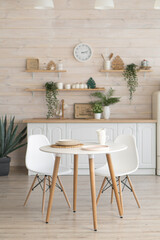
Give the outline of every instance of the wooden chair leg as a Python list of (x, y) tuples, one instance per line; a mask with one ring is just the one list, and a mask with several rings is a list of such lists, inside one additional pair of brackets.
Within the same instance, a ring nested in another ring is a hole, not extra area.
[(58, 175), (57, 177), (58, 181), (62, 190), (67, 203), (70, 209), (71, 207), (71, 206), (68, 198), (66, 193), (65, 192), (64, 188), (60, 179)]
[(43, 187), (43, 191), (42, 204), (42, 213), (44, 213), (45, 199), (46, 183), (46, 176), (44, 176)]
[(31, 193), (32, 189), (34, 186), (36, 179), (38, 176), (38, 175), (37, 173), (33, 181), (29, 191), (27, 195), (26, 199), (24, 203), (24, 207), (25, 206), (28, 200)]
[(123, 204), (122, 191), (121, 180), (120, 176), (118, 179), (119, 183), (119, 189), (120, 199), (122, 211), (123, 214)]
[(111, 158), (111, 155), (109, 154), (106, 155), (107, 158), (109, 169), (112, 181), (114, 191), (116, 200), (119, 213), (119, 214), (122, 219), (123, 215), (122, 208), (121, 209), (121, 204), (118, 192), (117, 184), (116, 180), (113, 166)]
[(140, 205), (135, 192), (133, 186), (129, 177), (128, 175), (127, 178), (132, 191), (135, 199), (139, 208), (140, 208)]
[(46, 219), (46, 223), (50, 222), (49, 221), (50, 216), (51, 212), (52, 205), (53, 201), (54, 194), (57, 178), (59, 168), (60, 158), (59, 156), (56, 156), (54, 168), (52, 178), (51, 190), (50, 193), (48, 205)]
[(114, 190), (112, 186), (111, 195), (111, 205), (113, 202), (113, 196)]
[(101, 187), (99, 191), (99, 193), (97, 197), (96, 203), (98, 206), (98, 204), (100, 197), (101, 194), (106, 181), (106, 177), (104, 177)]

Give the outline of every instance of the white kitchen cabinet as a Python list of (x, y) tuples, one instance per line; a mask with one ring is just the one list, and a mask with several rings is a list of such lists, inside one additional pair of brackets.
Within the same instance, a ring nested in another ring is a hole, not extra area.
[(155, 162), (156, 156), (156, 129), (155, 124), (143, 123), (139, 124), (137, 124), (137, 147), (138, 147), (140, 163), (139, 168), (143, 168), (143, 169), (147, 168), (151, 169), (155, 169), (156, 160)]
[[(60, 124), (56, 123), (55, 124), (51, 123), (47, 123), (49, 124), (46, 124), (46, 135), (50, 142), (52, 144), (56, 143), (59, 139), (65, 139), (66, 137), (66, 125), (65, 123)], [(60, 162), (61, 166), (68, 167), (67, 156), (65, 155), (63, 155)]]
[(134, 135), (136, 138), (136, 123), (118, 123), (118, 135)]
[(28, 123), (27, 132), (28, 136), (37, 134), (41, 134), (46, 135), (46, 124), (42, 123), (30, 123), (29, 125)]
[[(87, 122), (89, 123), (28, 123), (28, 136), (34, 134), (42, 134), (46, 135), (51, 143), (55, 143), (58, 139), (67, 138), (77, 139), (81, 141), (93, 143), (97, 142), (97, 135), (96, 130), (100, 128), (105, 128), (110, 141), (114, 141), (117, 136), (121, 134), (134, 135), (136, 138), (139, 155), (140, 163), (138, 171), (137, 169), (137, 174), (155, 174), (156, 162), (156, 123), (93, 123)], [(79, 156), (79, 174), (88, 174), (88, 161), (87, 156)], [(62, 157), (61, 164), (69, 168), (73, 168), (73, 156), (66, 155)], [(95, 167), (97, 168), (101, 166), (106, 163), (106, 159), (104, 155), (96, 155), (95, 158)]]

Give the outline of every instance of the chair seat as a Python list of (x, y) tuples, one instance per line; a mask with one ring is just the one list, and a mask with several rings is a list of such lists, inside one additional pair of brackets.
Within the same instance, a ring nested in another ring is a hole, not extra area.
[[(106, 177), (110, 177), (110, 174), (109, 169), (107, 165), (104, 166), (99, 168), (95, 170), (95, 175), (100, 176)], [(122, 170), (119, 166), (118, 169), (114, 169), (115, 175), (116, 177), (128, 175), (134, 172), (135, 172), (136, 169), (133, 170), (132, 168), (132, 171), (125, 171), (124, 166)]]
[[(73, 172), (72, 171), (72, 170), (68, 168), (61, 166), (59, 166), (58, 176), (67, 175)], [(36, 174), (43, 175), (52, 176), (53, 172), (52, 171), (48, 172), (43, 172), (39, 171), (41, 172), (34, 171), (30, 169), (32, 171), (36, 173)]]

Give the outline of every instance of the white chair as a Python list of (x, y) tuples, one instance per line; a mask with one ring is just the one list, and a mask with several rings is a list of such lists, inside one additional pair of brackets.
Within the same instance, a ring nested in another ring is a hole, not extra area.
[[(46, 145), (50, 145), (50, 144), (46, 136), (42, 135), (30, 135), (28, 139), (28, 143), (27, 148), (26, 157), (25, 161), (27, 169), (35, 173), (36, 173), (36, 175), (26, 198), (24, 205), (25, 206), (28, 200), (32, 190), (33, 190), (39, 185), (40, 185), (43, 191), (42, 206), (42, 212), (44, 212), (44, 206), (45, 198), (46, 186), (51, 187), (51, 176), (52, 176), (55, 159), (54, 155), (50, 153), (41, 152), (39, 148)], [(57, 179), (59, 183), (60, 184), (56, 183), (56, 185), (63, 193), (69, 207), (70, 208), (71, 206), (68, 199), (63, 187), (62, 183), (59, 177), (59, 175), (66, 175), (70, 173), (71, 173), (71, 169), (67, 169), (67, 168), (61, 166), (60, 165)], [(36, 180), (39, 182), (35, 185)], [(41, 175), (43, 176), (45, 177), (41, 177)]]
[[(122, 193), (123, 189), (124, 191), (124, 187), (128, 188), (132, 191), (138, 206), (140, 209), (140, 205), (137, 198), (130, 179), (128, 175), (136, 171), (139, 165), (139, 160), (138, 153), (136, 145), (136, 141), (134, 137), (135, 136), (125, 135), (121, 135), (116, 138), (115, 143), (120, 144), (124, 144), (128, 146), (126, 150), (119, 152), (111, 154), (112, 162), (115, 173), (119, 187), (119, 191), (121, 204), (123, 210)], [(113, 190), (112, 183), (110, 179), (110, 175), (109, 170), (107, 162), (104, 166), (95, 170), (95, 174), (98, 176), (103, 176), (104, 178), (96, 201), (98, 205), (98, 203), (101, 193), (102, 193), (110, 187), (112, 187), (111, 200), (111, 204), (113, 201)], [(124, 175), (124, 179), (122, 181), (121, 179)], [(123, 184), (123, 188), (122, 190), (121, 183)], [(127, 182), (128, 180), (128, 182), (130, 186), (128, 186)], [(105, 185), (106, 180), (107, 184)]]

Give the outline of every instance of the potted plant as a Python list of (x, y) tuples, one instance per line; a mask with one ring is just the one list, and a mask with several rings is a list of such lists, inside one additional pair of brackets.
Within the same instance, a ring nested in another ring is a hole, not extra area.
[(27, 130), (26, 126), (22, 131), (20, 131), (17, 135), (18, 125), (14, 126), (14, 123), (15, 117), (11, 117), (9, 122), (7, 125), (7, 116), (3, 117), (0, 118), (0, 176), (5, 176), (9, 174), (10, 164), (11, 158), (7, 155), (19, 148), (20, 148), (27, 144), (26, 143), (22, 143), (24, 139), (25, 139), (27, 135), (26, 130)]
[(136, 89), (138, 86), (137, 68), (137, 65), (136, 65), (132, 63), (132, 64), (127, 65), (123, 73), (123, 75), (126, 82), (127, 80), (127, 88), (128, 86), (130, 97), (129, 95), (129, 100), (132, 101), (133, 95), (133, 94), (136, 90)]
[(56, 113), (58, 105), (59, 102), (57, 98), (58, 92), (56, 83), (52, 82), (46, 82), (45, 86), (46, 90), (46, 99), (48, 110), (47, 114), (47, 118), (50, 118), (54, 116), (55, 114), (56, 116)]
[(93, 102), (91, 103), (92, 107), (92, 110), (94, 114), (94, 118), (97, 119), (101, 119), (101, 113), (103, 112), (103, 108), (101, 103), (97, 101), (98, 102)]
[(112, 97), (114, 92), (114, 91), (111, 87), (106, 94), (105, 94), (101, 92), (96, 92), (91, 94), (91, 96), (93, 96), (99, 98), (100, 100), (99, 102), (102, 104), (103, 108), (103, 113), (104, 119), (109, 119), (110, 115), (110, 108), (109, 106), (113, 104), (117, 103), (121, 100), (120, 99), (119, 97)]

